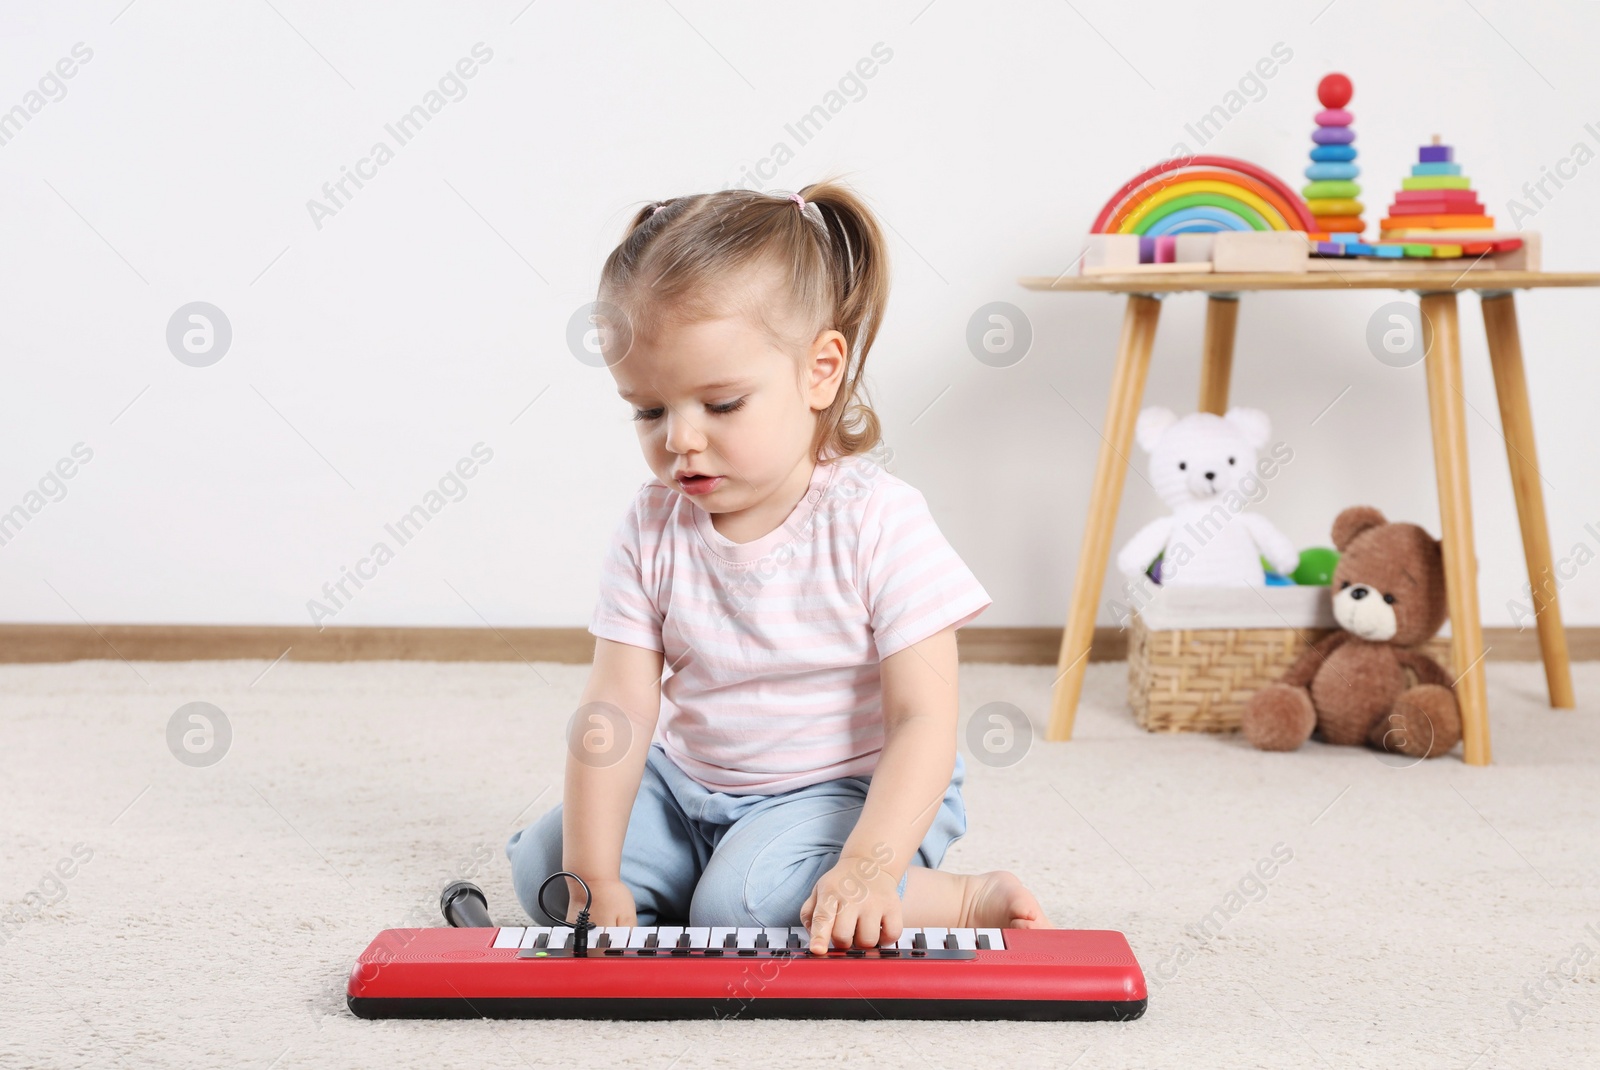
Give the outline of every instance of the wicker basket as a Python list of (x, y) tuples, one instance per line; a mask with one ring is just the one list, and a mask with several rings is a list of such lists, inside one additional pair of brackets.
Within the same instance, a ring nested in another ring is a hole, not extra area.
[[(1307, 646), (1334, 631), (1329, 589), (1296, 587), (1238, 590), (1164, 589), (1143, 612), (1133, 612), (1128, 653), (1130, 706), (1139, 725), (1152, 732), (1229, 732), (1238, 730), (1245, 702), (1256, 690), (1277, 680)], [(1419, 649), (1447, 667), (1450, 663), (1450, 640), (1436, 636)]]

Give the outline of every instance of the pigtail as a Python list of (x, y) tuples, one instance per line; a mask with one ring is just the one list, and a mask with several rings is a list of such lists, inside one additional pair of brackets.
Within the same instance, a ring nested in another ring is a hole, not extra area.
[(819, 420), (817, 444), (819, 456), (864, 453), (881, 441), (881, 424), (870, 404), (863, 379), (865, 363), (884, 317), (890, 289), (890, 275), (886, 245), (881, 228), (863, 200), (845, 185), (827, 180), (802, 188), (799, 196), (816, 207), (828, 231), (836, 303), (833, 327), (844, 335), (847, 345), (847, 370), (838, 397)]

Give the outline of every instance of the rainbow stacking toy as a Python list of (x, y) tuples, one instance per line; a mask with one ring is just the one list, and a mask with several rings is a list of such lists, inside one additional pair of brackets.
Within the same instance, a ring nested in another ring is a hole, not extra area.
[(1278, 177), (1246, 161), (1228, 157), (1200, 155), (1151, 167), (1126, 183), (1104, 204), (1091, 229), (1091, 233), (1128, 233), (1149, 236), (1229, 230), (1310, 230), (1312, 222), (1303, 202)]
[(1419, 146), (1418, 161), (1411, 169), (1380, 227), (1384, 238), (1425, 237), (1438, 231), (1492, 230), (1494, 222), (1479, 201), (1459, 163), (1453, 162), (1453, 147), (1441, 144), (1436, 134), (1430, 145)]
[(1302, 191), (1316, 224), (1310, 229), (1317, 232), (1361, 235), (1365, 225), (1361, 216), (1364, 206), (1358, 199), (1361, 186), (1355, 181), (1360, 169), (1354, 162), (1358, 154), (1354, 146), (1353, 114), (1344, 108), (1354, 94), (1352, 84), (1344, 74), (1332, 73), (1321, 79), (1317, 92), (1324, 109), (1315, 116), (1316, 129), (1311, 137), (1316, 146), (1310, 152), (1311, 164), (1304, 173), (1310, 181)]

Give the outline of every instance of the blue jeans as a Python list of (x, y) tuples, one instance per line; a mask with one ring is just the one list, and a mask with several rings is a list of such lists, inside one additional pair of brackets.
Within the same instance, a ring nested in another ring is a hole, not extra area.
[[(671, 924), (749, 926), (798, 926), (800, 909), (821, 876), (833, 867), (861, 812), (871, 777), (842, 778), (774, 795), (738, 795), (709, 791), (677, 767), (658, 744), (652, 744), (625, 835), (619, 875), (634, 897), (639, 925)], [(562, 807), (558, 805), (530, 826), (512, 835), (506, 846), (514, 888), (525, 911), (538, 924), (551, 924), (535, 902), (540, 883), (562, 868)], [(908, 864), (936, 869), (950, 844), (966, 833), (967, 821), (960, 792), (965, 766), (958, 752), (953, 777), (924, 840)], [(546, 901), (560, 913), (567, 905), (566, 881), (556, 881), (547, 892)], [(897, 890), (904, 896), (904, 877)]]

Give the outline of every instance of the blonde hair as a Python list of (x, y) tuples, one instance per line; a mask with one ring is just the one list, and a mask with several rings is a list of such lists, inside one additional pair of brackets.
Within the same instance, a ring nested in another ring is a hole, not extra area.
[[(668, 323), (690, 323), (726, 314), (757, 269), (770, 264), (789, 280), (789, 305), (782, 311), (812, 329), (806, 343), (823, 330), (836, 329), (845, 337), (846, 369), (833, 403), (820, 415), (811, 451), (818, 462), (869, 451), (881, 440), (881, 425), (866, 396), (861, 372), (883, 318), (891, 278), (882, 232), (866, 204), (842, 182), (829, 179), (798, 191), (806, 206), (798, 207), (792, 196), (739, 189), (677, 197), (641, 208), (603, 266), (598, 291), (601, 307), (614, 307), (634, 337)], [(796, 339), (784, 336), (763, 314), (764, 302), (745, 300), (745, 311), (788, 349)]]

